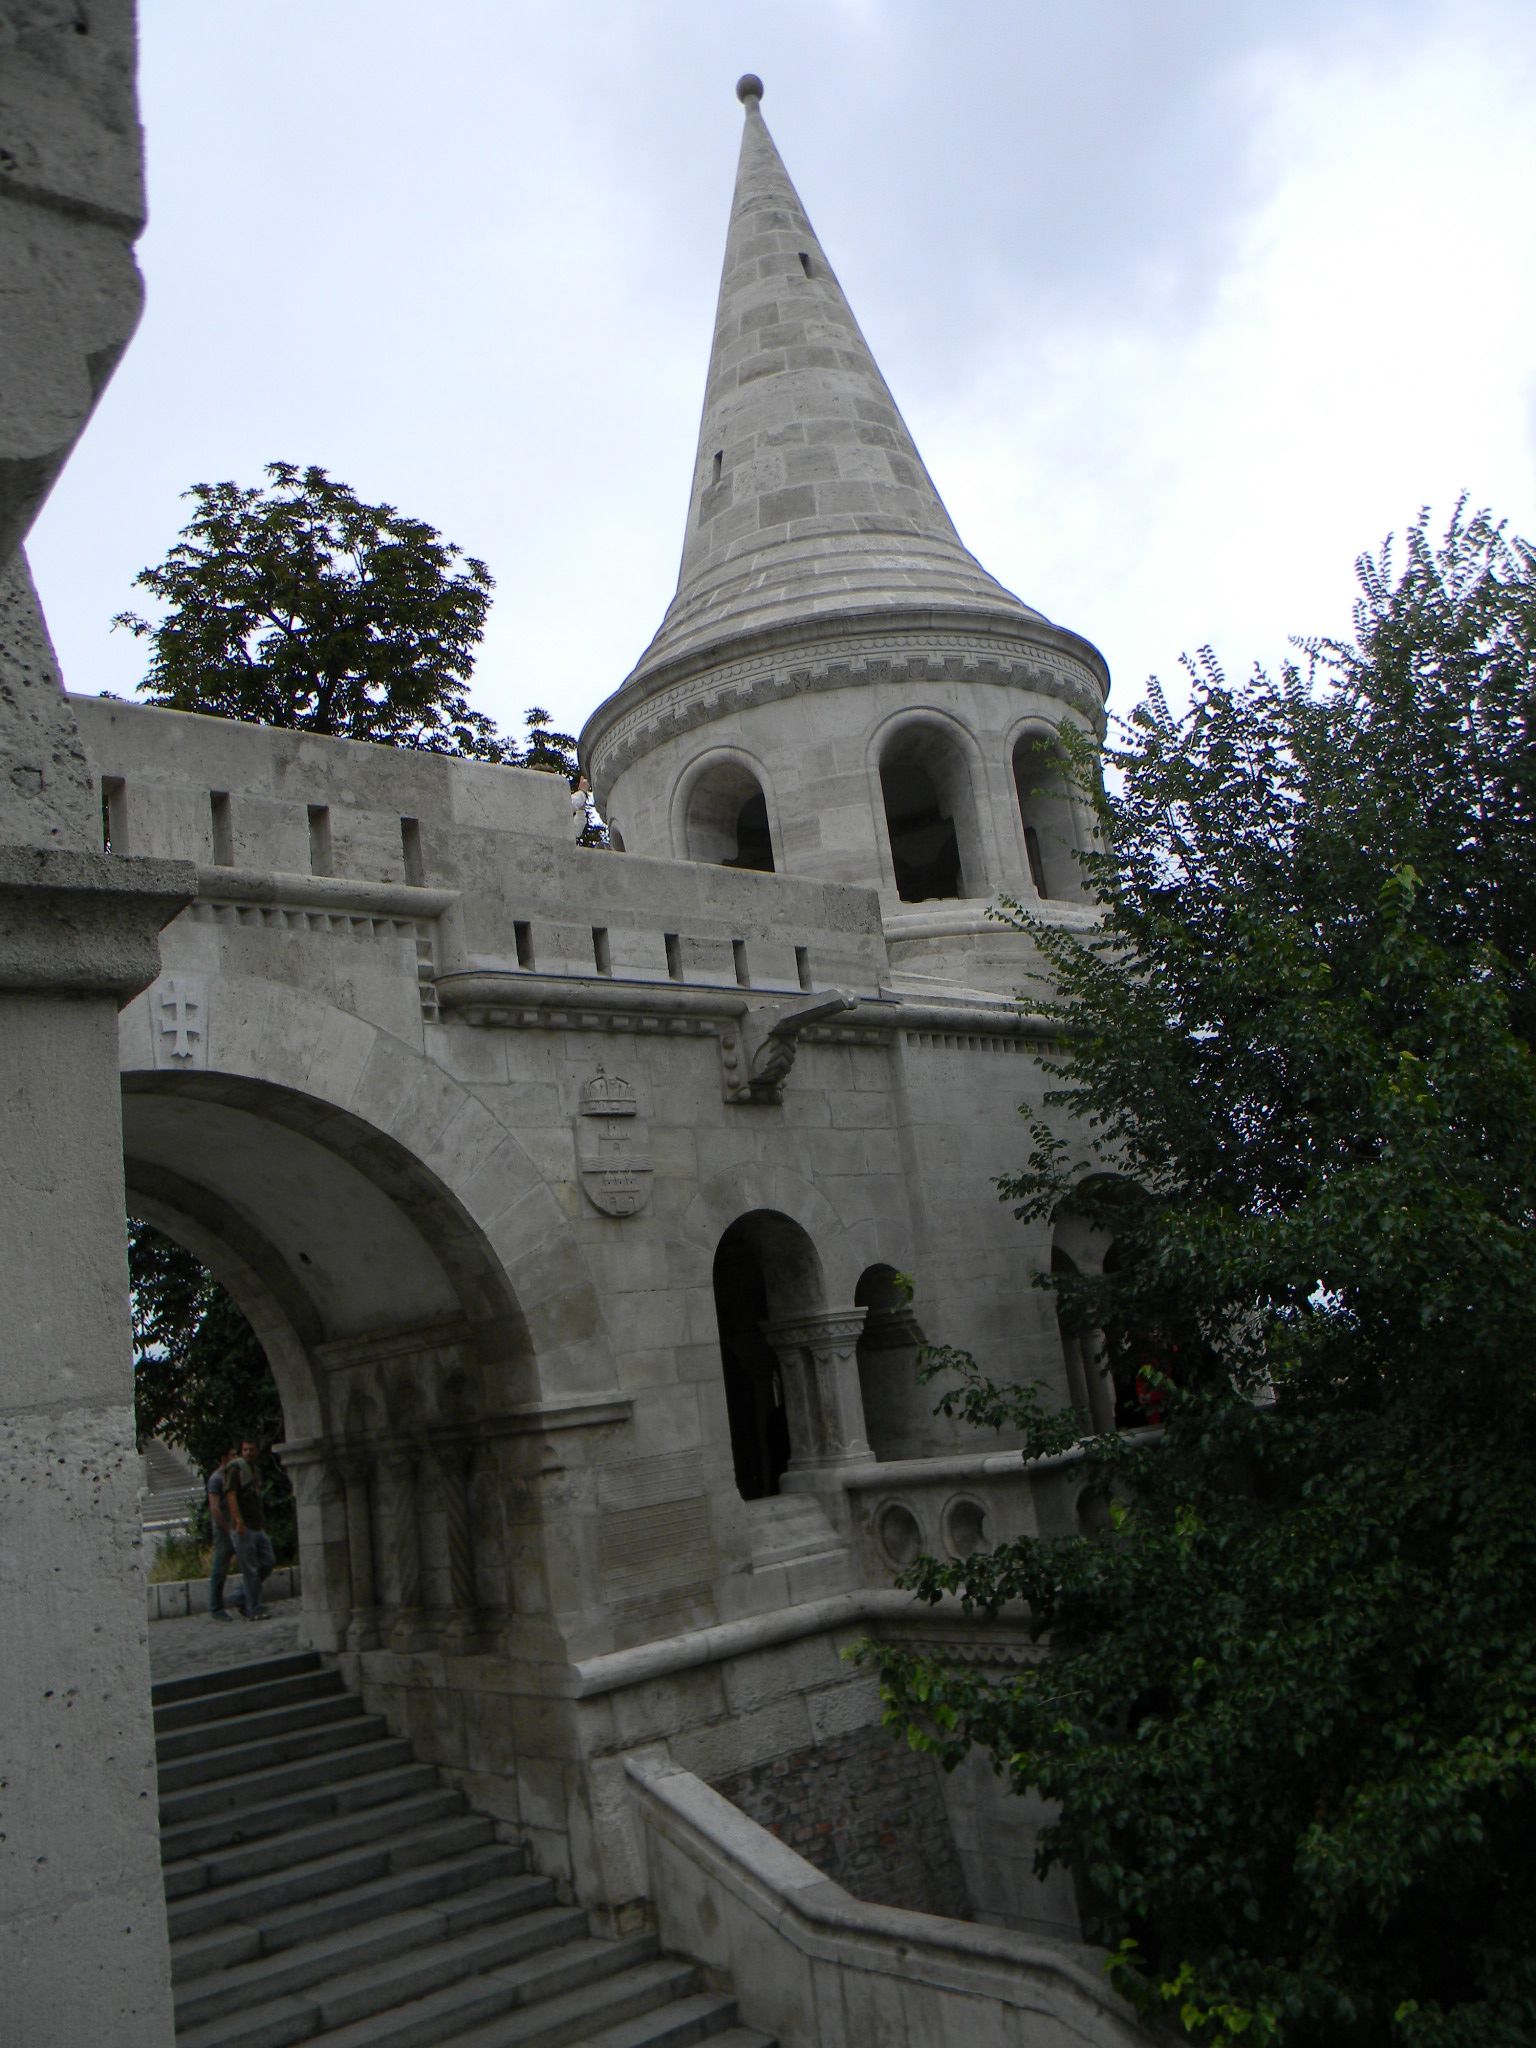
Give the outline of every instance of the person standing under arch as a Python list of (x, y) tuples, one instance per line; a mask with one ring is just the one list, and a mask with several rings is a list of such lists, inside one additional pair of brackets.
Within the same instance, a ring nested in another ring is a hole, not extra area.
[(223, 1602), (225, 1581), (231, 1564), (236, 1560), (234, 1537), (235, 1527), (228, 1494), (228, 1467), (239, 1455), (238, 1446), (232, 1444), (221, 1453), (215, 1467), (207, 1479), (206, 1493), (213, 1538), (209, 1577), (209, 1611), (211, 1618), (226, 1621), (234, 1618)]
[(226, 1467), (226, 1491), (234, 1526), (232, 1542), (243, 1574), (246, 1618), (252, 1622), (267, 1619), (261, 1588), (275, 1566), (275, 1553), (270, 1537), (265, 1533), (260, 1481), (258, 1469), (259, 1444), (249, 1436), (241, 1441), (240, 1454)]

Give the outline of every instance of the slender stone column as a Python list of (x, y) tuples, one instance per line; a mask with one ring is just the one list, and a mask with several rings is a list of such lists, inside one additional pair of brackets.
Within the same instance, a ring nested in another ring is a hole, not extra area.
[(501, 1491), (501, 1472), (493, 1444), (480, 1434), (471, 1441), (471, 1458), (466, 1477), (470, 1516), (475, 1600), (482, 1640), (492, 1642), (506, 1630), (512, 1617), (513, 1566), (510, 1530)]
[(857, 1345), (868, 1311), (863, 1306), (850, 1309), (764, 1323), (763, 1335), (778, 1357), (783, 1377), (791, 1443), (789, 1475), (873, 1461), (867, 1438), (857, 1359)]
[(432, 1454), (436, 1464), (444, 1510), (451, 1608), (443, 1633), (443, 1647), (449, 1651), (473, 1647), (479, 1636), (469, 1482), (474, 1443), (463, 1431), (453, 1430), (433, 1434)]
[(430, 1634), (422, 1601), (421, 1556), (417, 1478), (420, 1454), (415, 1444), (395, 1443), (384, 1451), (379, 1461), (382, 1480), (382, 1522), (396, 1611), (386, 1634), (389, 1648), (399, 1651), (413, 1651), (429, 1646)]
[(343, 1483), (336, 1467), (332, 1446), (323, 1438), (284, 1441), (272, 1448), (294, 1484), (302, 1601), (301, 1642), (308, 1647), (331, 1653), (343, 1647), (352, 1605)]
[(1113, 1433), (1115, 1428), (1115, 1389), (1109, 1369), (1107, 1351), (1102, 1332), (1094, 1330), (1079, 1340), (1086, 1373), (1090, 1415), (1095, 1429), (1102, 1434)]
[(370, 1484), (371, 1460), (364, 1452), (346, 1452), (339, 1463), (344, 1488), (350, 1575), (351, 1614), (345, 1637), (345, 1648), (353, 1653), (378, 1647), (379, 1623), (374, 1565)]

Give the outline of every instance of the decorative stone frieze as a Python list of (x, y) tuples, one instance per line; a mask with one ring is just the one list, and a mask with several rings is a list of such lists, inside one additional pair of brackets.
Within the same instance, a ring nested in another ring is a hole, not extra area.
[(623, 772), (661, 741), (737, 713), (788, 698), (866, 687), (873, 681), (910, 682), (928, 691), (941, 682), (991, 683), (1048, 697), (1081, 713), (1096, 731), (1102, 726), (1107, 679), (1075, 654), (1020, 634), (1017, 642), (1000, 648), (996, 635), (897, 628), (845, 639), (824, 626), (820, 640), (808, 646), (802, 631), (786, 647), (723, 658), (718, 665), (651, 688), (626, 705), (627, 691), (618, 693), (594, 714), (583, 734), (600, 809)]

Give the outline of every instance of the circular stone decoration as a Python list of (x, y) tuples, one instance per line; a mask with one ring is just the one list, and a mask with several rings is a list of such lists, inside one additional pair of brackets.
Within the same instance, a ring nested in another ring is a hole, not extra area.
[(968, 1558), (985, 1547), (985, 1509), (979, 1502), (967, 1497), (958, 1497), (949, 1504), (944, 1514), (943, 1525), (946, 1544), (951, 1556), (957, 1559)]
[(877, 1519), (877, 1533), (881, 1546), (889, 1560), (900, 1569), (913, 1562), (922, 1549), (921, 1527), (912, 1511), (902, 1503), (892, 1501), (881, 1510)]

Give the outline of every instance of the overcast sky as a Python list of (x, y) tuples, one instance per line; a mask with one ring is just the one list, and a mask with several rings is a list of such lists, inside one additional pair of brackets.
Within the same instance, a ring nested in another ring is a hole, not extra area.
[(178, 496), (193, 480), (255, 480), (269, 458), (321, 463), (368, 498), (392, 500), (490, 563), (498, 588), (474, 693), (506, 725), (537, 701), (573, 728), (624, 677), (658, 624), (675, 584), (741, 120), (733, 83), (749, 67), (766, 80), (765, 119), (964, 541), (1009, 588), (1104, 649), (1124, 712), (1151, 671), (1172, 682), (1180, 651), (1210, 640), (1231, 671), (1282, 658), (1288, 633), (1347, 629), (1354, 557), (1430, 503), (1442, 519), (1459, 491), (1536, 530), (1536, 6), (1517, 0), (689, 0), (533, 5), (517, 0), (140, 1), (151, 222), (140, 248), (149, 299), (140, 331), (33, 535), (30, 553), (70, 688), (130, 693), (146, 655), (109, 623), (187, 516)]

